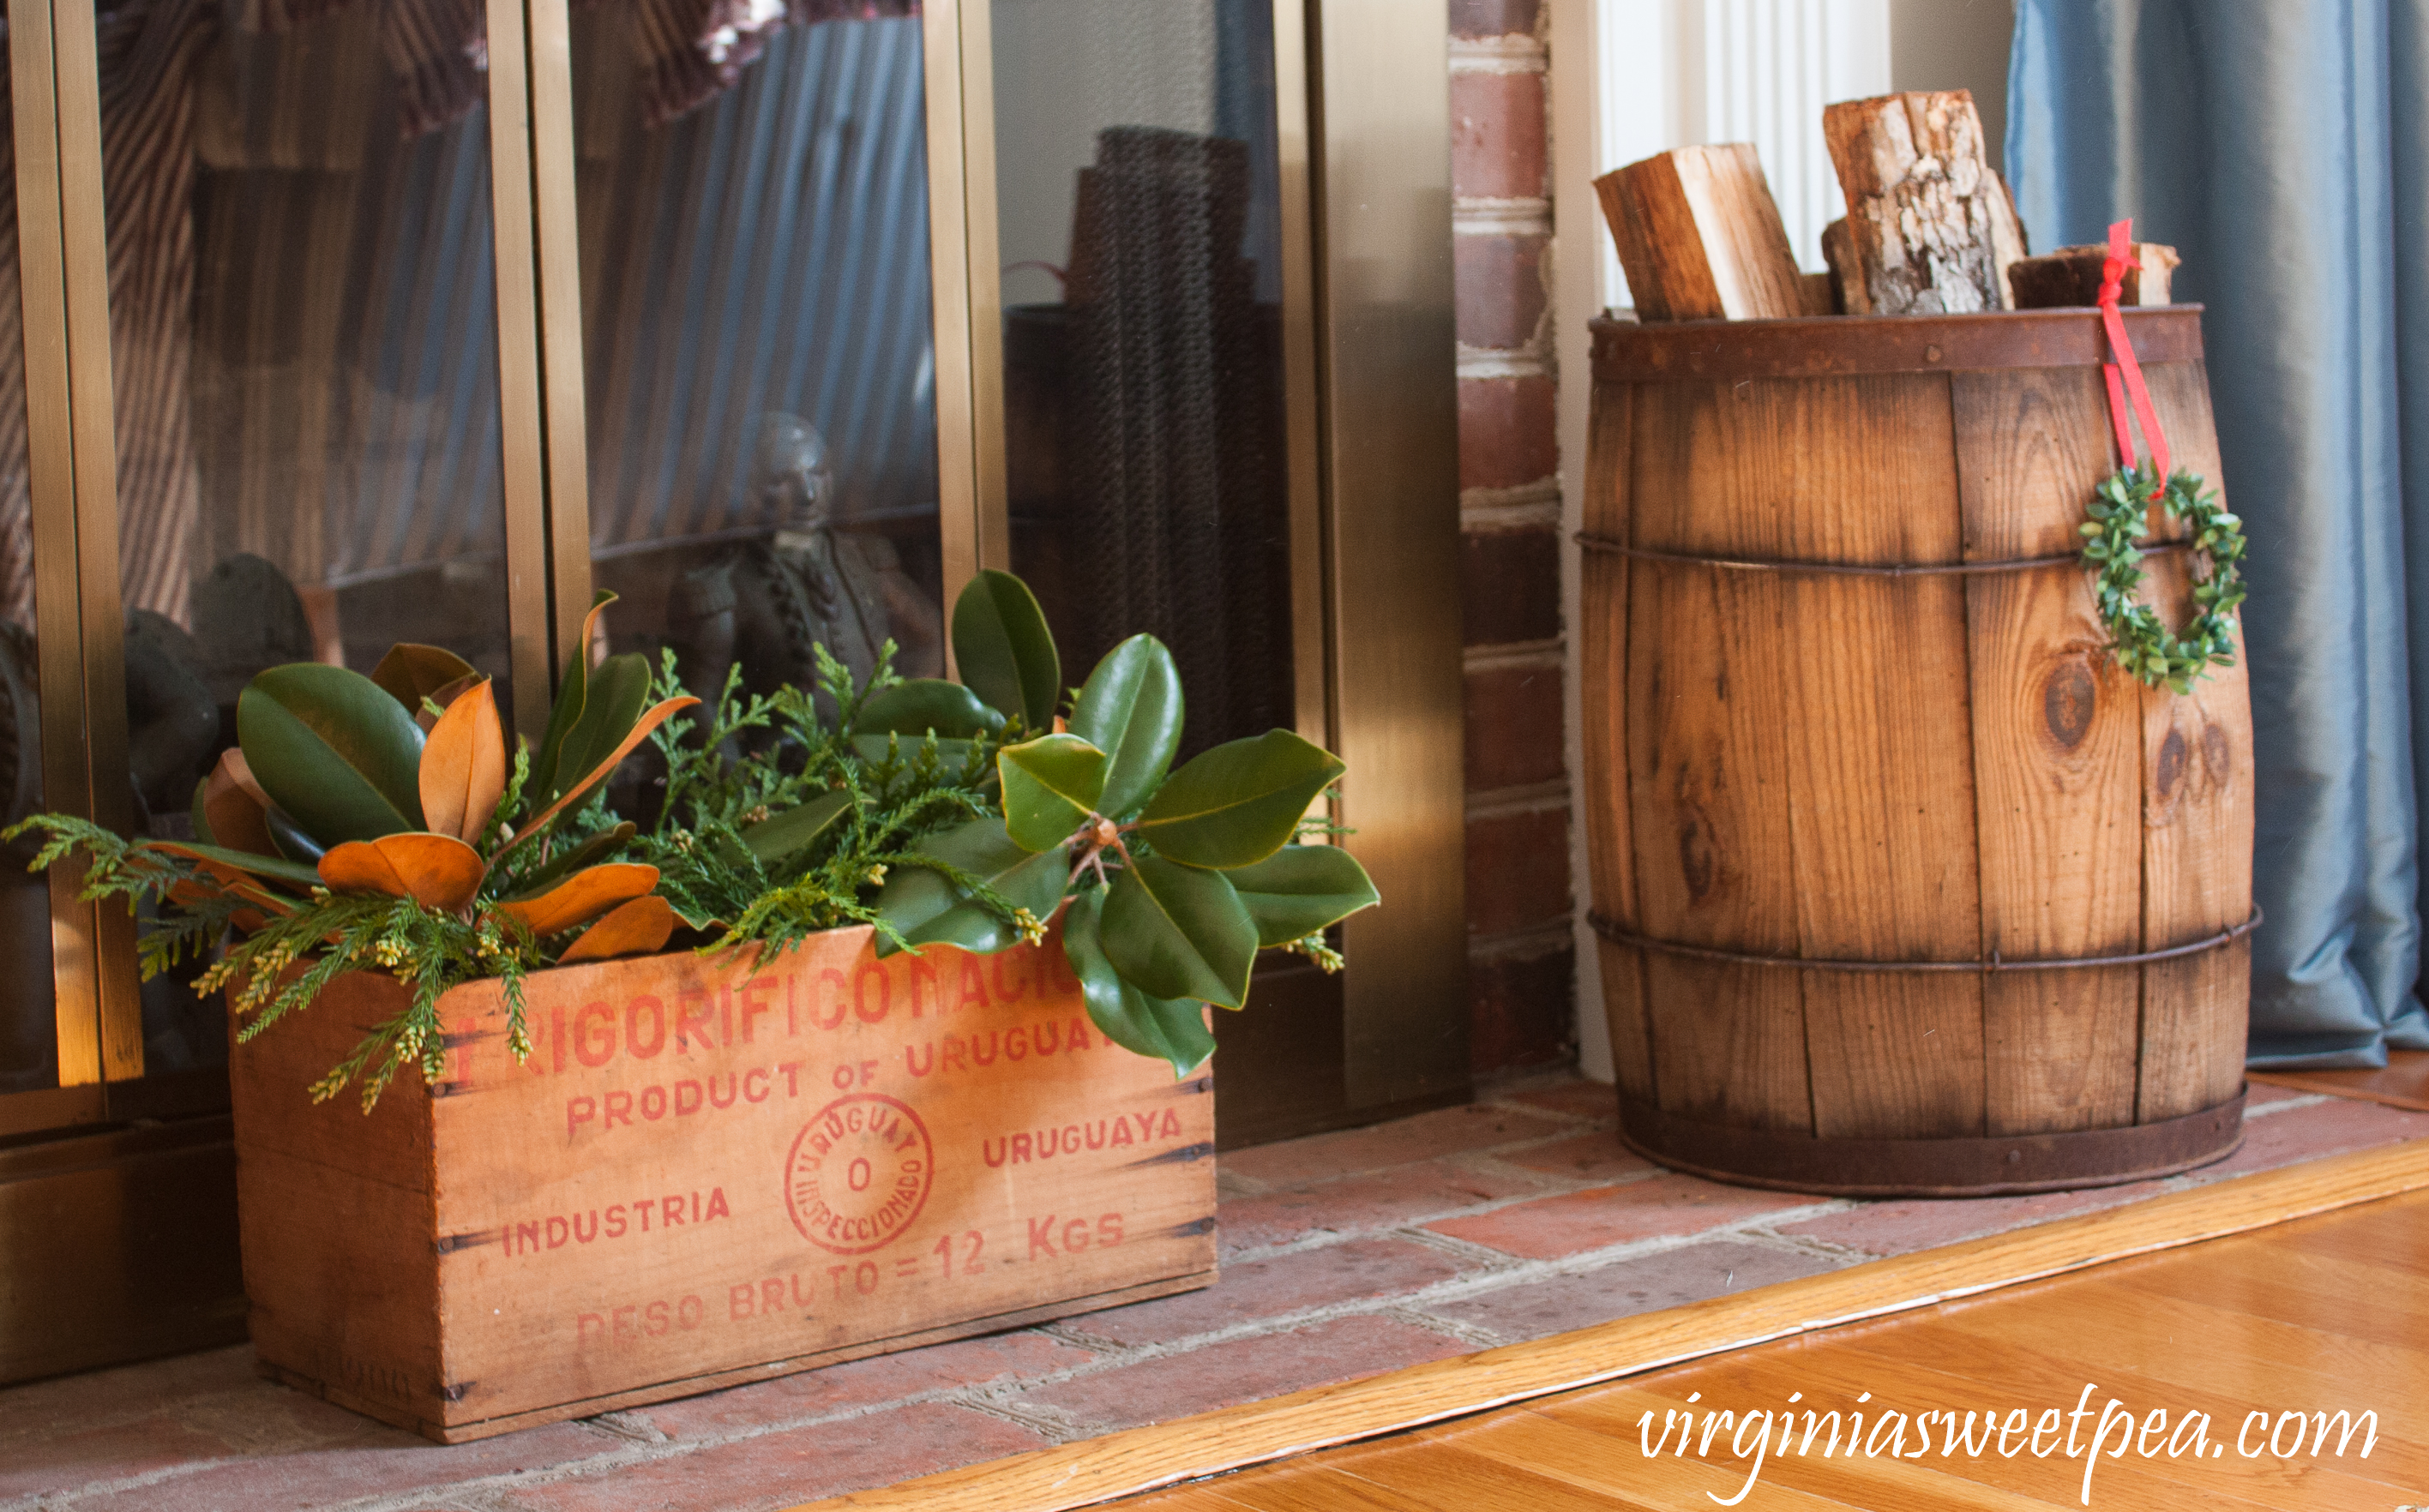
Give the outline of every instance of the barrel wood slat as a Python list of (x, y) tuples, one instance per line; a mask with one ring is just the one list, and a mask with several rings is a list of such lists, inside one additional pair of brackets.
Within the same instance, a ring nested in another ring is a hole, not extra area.
[[(1983, 908), (1982, 953), (2015, 960), (2131, 954), (2141, 948), (2141, 688), (2107, 655), (2107, 634), (2077, 579), (2060, 571), (1973, 576), (1966, 583)], [(2110, 468), (2105, 387), (2097, 370), (2079, 368), (1952, 374), (1967, 560), (2000, 561), (2059, 554), (2077, 548), (2080, 508)], [(2005, 975), (1985, 980), (1986, 1130), (1992, 1135), (2111, 1126), (2135, 1121), (2141, 981), (2138, 967)]]
[[(1642, 932), (1654, 939), (1782, 955), (1796, 954), (1788, 773), (1792, 733), (1784, 667), (1763, 655), (1785, 614), (1785, 585), (1779, 581), (1616, 557), (1604, 559), (1630, 594), (1629, 768)], [(1645, 976), (1658, 1107), (1681, 1118), (1793, 1132), (1812, 1126), (1799, 983), (1793, 972), (1646, 951)], [(1727, 385), (1641, 386), (1632, 399), (1634, 543), (1650, 550), (1760, 552), (1771, 534), (1748, 501), (1716, 493), (1692, 457), (1725, 441), (1731, 403)]]
[[(1645, 964), (1641, 950), (1616, 942), (1598, 939), (1596, 955), (1619, 1084), (1626, 1094), (1648, 1104), (1655, 1099), (1645, 998)], [(1629, 530), (1630, 390), (1622, 386), (1593, 411), (1581, 523), (1589, 533), (1622, 538)], [(1625, 789), (1595, 789), (1587, 797), (1587, 824), (1600, 841), (1589, 848), (1592, 894), (1613, 919), (1632, 930), (1640, 924), (1635, 857)], [(1585, 562), (1581, 644), (1587, 666), (1625, 666), (1628, 662), (1629, 587), (1625, 558), (1602, 557)], [(1582, 748), (1593, 769), (1623, 771), (1628, 759), (1628, 700), (1612, 682), (1590, 679), (1581, 691)]]
[[(1979, 945), (1980, 908), (1972, 765), (1963, 759), (1969, 724), (1963, 579), (1953, 575), (1906, 581), (1823, 574), (1792, 576), (1783, 661), (1795, 670), (1790, 792), (1798, 942), (1809, 958), (1891, 961), (1969, 959)], [(1936, 375), (1885, 375), (1749, 386), (1745, 442), (1770, 435), (1760, 475), (1797, 503), (1781, 511), (1780, 558), (1875, 566), (1955, 563), (1961, 558), (1947, 378)], [(1893, 1138), (1978, 1135), (1983, 1129), (1982, 983), (1974, 976), (1814, 973), (1802, 979), (1817, 1136)], [(1841, 499), (1854, 507), (1811, 508), (1814, 499)]]
[[(2096, 318), (2087, 311), (1909, 320), (1598, 326), (1586, 575), (1591, 840), (1605, 961), (1638, 956), (1643, 972), (1608, 987), (1626, 1138), (1668, 1163), (1764, 1184), (1866, 1193), (2022, 1191), (2137, 1178), (2217, 1159), (2239, 1142), (2247, 943), (2163, 962), (2041, 972), (1795, 970), (1691, 953), (1880, 963), (2066, 961), (2193, 944), (2249, 915), (2250, 727), (2241, 671), (2213, 678), (2191, 699), (2149, 694), (2107, 664), (2088, 583), (2073, 567), (1878, 575), (1717, 567), (1630, 552), (1750, 562), (1902, 568), (2006, 563), (2070, 554), (2092, 486), (2111, 469)], [(2128, 312), (2179, 456), (2216, 481), (2195, 309)], [(2154, 557), (2154, 586), (2172, 619), (2184, 614), (2182, 557)]]
[[(2143, 948), (2157, 949), (2195, 941), (2243, 922), (2251, 914), (2254, 746), (2243, 636), (2238, 620), (2236, 666), (2212, 669), (2189, 697), (2142, 689), (2142, 758), (2146, 772), (2143, 855)], [(2186, 1115), (2234, 1095), (2242, 1079), (2250, 979), (2249, 936), (2219, 950), (2145, 965), (2139, 1123)], [(2199, 474), (2226, 500), (2203, 362), (2195, 361), (2146, 369), (2154, 404), (2178, 467)], [(2144, 593), (2174, 626), (2187, 617), (2187, 565), (2183, 555), (2154, 555)], [(2182, 522), (2161, 518), (2155, 534), (2176, 539), (2186, 534)]]

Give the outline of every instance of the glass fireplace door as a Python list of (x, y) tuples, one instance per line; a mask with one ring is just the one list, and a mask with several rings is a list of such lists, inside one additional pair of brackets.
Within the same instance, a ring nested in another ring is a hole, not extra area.
[[(192, 838), (195, 786), (235, 739), (237, 697), (256, 672), (285, 662), (320, 661), (369, 673), (394, 642), (440, 643), (493, 676), (504, 714), (514, 719), (496, 258), (484, 15), (449, 0), (358, 0), (306, 8), (190, 0), (119, 0), (96, 18), (101, 158), (107, 227), (117, 574), (86, 580), (93, 695), (124, 711), (123, 746), (95, 740), (96, 809), (115, 829), (159, 837)], [(187, 1079), (200, 1107), (220, 1102), (229, 1042), (222, 1001), (190, 991), (197, 962), (135, 985), (128, 918), (103, 910), (104, 1019), (138, 1007), (144, 1077)]]
[[(726, 8), (699, 8), (700, 26), (683, 30), (686, 8), (654, 0), (597, 0), (571, 12), (571, 76), (590, 583), (620, 597), (603, 618), (608, 651), (670, 652), (689, 691), (713, 698), (733, 668), (750, 692), (817, 684), (816, 644), (867, 679), (890, 640), (895, 671), (917, 678), (944, 674), (946, 610), (932, 301), (923, 22), (910, 0), (755, 6), (729, 25)], [(555, 528), (570, 528), (570, 500), (557, 489)], [(556, 584), (562, 624), (569, 583)]]

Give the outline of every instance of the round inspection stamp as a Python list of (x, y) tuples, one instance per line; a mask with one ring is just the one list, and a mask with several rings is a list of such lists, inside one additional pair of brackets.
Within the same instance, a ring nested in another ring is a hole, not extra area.
[(836, 1254), (862, 1254), (880, 1249), (902, 1234), (917, 1217), (934, 1185), (934, 1152), (929, 1133), (915, 1110), (894, 1098), (877, 1093), (852, 1093), (831, 1101), (800, 1130), (785, 1159), (785, 1183), (786, 1208), (796, 1227), (812, 1243)]

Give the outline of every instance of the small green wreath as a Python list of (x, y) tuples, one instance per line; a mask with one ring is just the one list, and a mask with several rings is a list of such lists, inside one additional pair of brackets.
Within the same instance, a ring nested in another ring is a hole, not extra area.
[[(2112, 636), (2111, 651), (2118, 665), (2147, 685), (2189, 695), (2193, 682), (2210, 667), (2234, 666), (2233, 614), (2247, 595), (2239, 571), (2247, 547), (2239, 518), (2225, 510), (2214, 490), (2204, 493), (2202, 478), (2178, 469), (2161, 486), (2155, 470), (2128, 466), (2100, 484), (2080, 531), (2086, 539), (2080, 561), (2093, 576), (2099, 616)], [(2137, 599), (2144, 576), (2140, 545), (2149, 534), (2149, 508), (2156, 499), (2172, 517), (2190, 523), (2190, 549), (2207, 559), (2208, 572), (2190, 588), (2198, 612), (2180, 638), (2169, 631), (2154, 609)]]

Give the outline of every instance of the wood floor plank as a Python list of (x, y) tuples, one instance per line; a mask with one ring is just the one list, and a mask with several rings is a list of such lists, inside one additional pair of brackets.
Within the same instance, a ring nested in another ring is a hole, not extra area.
[[(2216, 1324), (2229, 1318), (2253, 1326), (2300, 1328), (2323, 1337), (2387, 1350), (2391, 1360), (2404, 1357), (2419, 1379), (2429, 1380), (2429, 1318), (2384, 1305), (2388, 1296), (2421, 1287), (2397, 1272), (2331, 1257), (2257, 1248), (2250, 1253), (2224, 1257), (2198, 1277), (2155, 1271), (2121, 1275), (2107, 1284), (2138, 1299), (2167, 1299), (2207, 1309)], [(2344, 1290), (2341, 1296), (2322, 1295), (2322, 1287)]]
[[(2191, 1411), (2208, 1415), (2210, 1443), (2226, 1452), (2199, 1462), (2156, 1455), (2120, 1479), (2140, 1481), (2147, 1474), (2211, 1495), (2247, 1496), (2272, 1507), (2393, 1505), (2429, 1481), (2429, 1454), (2389, 1428), (2412, 1394), (2379, 1377), (2353, 1377), (2322, 1399), (2315, 1383), (2293, 1384), (2274, 1361), (2218, 1338), (2139, 1357), (2140, 1369), (2127, 1369), (2115, 1316), (2103, 1320), (2080, 1316), (2069, 1302), (2063, 1332), (2047, 1327), (2049, 1315), (1994, 1320), (1996, 1326), (1962, 1327), (1942, 1319), (1916, 1331), (1888, 1330), (1842, 1347), (1851, 1369), (1839, 1378), (1843, 1386), (1881, 1378), (1873, 1368), (1905, 1372), (1896, 1378), (1915, 1402), (1951, 1402), (1961, 1410), (1978, 1401), (2006, 1411), (2024, 1405), (2035, 1414), (2052, 1405), (2072, 1409), (2085, 1383), (2096, 1385), (2090, 1405), (2097, 1410), (2112, 1396), (2144, 1419), (2154, 1407), (2168, 1410), (2172, 1426)], [(2376, 1408), (2381, 1429), (2372, 1455), (2285, 1465), (2271, 1459), (2244, 1459), (2231, 1446), (2247, 1412), (2264, 1407), (2273, 1411)], [(2096, 1482), (2139, 1464), (2132, 1458), (2102, 1464)], [(1937, 1364), (1916, 1360), (1927, 1353)]]
[(2419, 1285), (2429, 1280), (2429, 1220), (2397, 1204), (2376, 1204), (2356, 1214), (2356, 1223), (2350, 1227), (2333, 1226), (2304, 1234), (2270, 1232), (2258, 1236), (2272, 1252), (2316, 1255), (2347, 1260), (2397, 1274), (2398, 1284)]
[[(1266, 1470), (1246, 1471), (1206, 1484), (1205, 1488), (1223, 1496), (1225, 1512), (1442, 1512), (1435, 1504), (1343, 1472), (1329, 1466), (1292, 1466), (1285, 1471)], [(1157, 1512), (1167, 1512), (1160, 1494), (1153, 1503)]]
[[(1767, 1507), (1780, 1491), (1786, 1490), (1870, 1512), (2039, 1512), (2051, 1504), (2046, 1501), (1972, 1483), (1922, 1465), (1886, 1460), (1852, 1460), (1820, 1454), (1825, 1438), (1815, 1439), (1816, 1453), (1769, 1456), (1761, 1468), (1758, 1490), (1747, 1499)], [(1689, 1389), (1682, 1380), (1676, 1391), (1642, 1391), (1620, 1388), (1595, 1389), (1595, 1405), (1616, 1409), (1609, 1418), (1598, 1412), (1562, 1413), (1559, 1403), (1534, 1405), (1527, 1412), (1575, 1431), (1589, 1432), (1623, 1450), (1630, 1469), (1644, 1461), (1642, 1435), (1635, 1425), (1636, 1414), (1655, 1412), (1657, 1435), (1661, 1413), (1680, 1408)], [(1745, 1480), (1743, 1467), (1730, 1474), (1722, 1461), (1730, 1495)], [(1695, 1469), (1696, 1460), (1678, 1461), (1673, 1453), (1657, 1462)], [(1672, 1505), (1691, 1504), (1682, 1497)]]
[(2429, 1111), (2429, 1051), (2389, 1051), (2388, 1067), (2373, 1071), (2357, 1070), (2305, 1072), (2253, 1073), (2248, 1079), (2297, 1091), (2373, 1101), (2411, 1110)]
[[(1888, 1361), (1865, 1363), (1826, 1352), (1765, 1352), (1698, 1367), (1693, 1383), (1712, 1405), (1771, 1406), (1783, 1402), (1793, 1389), (1842, 1412), (1862, 1411), (1867, 1445), (1889, 1424), (1883, 1413), (1899, 1413), (1908, 1454), (1913, 1455), (1915, 1417), (1946, 1402), (1963, 1411), (1968, 1392), (1981, 1389), (1961, 1379)], [(1906, 1504), (1921, 1509), (1963, 1505), (1969, 1487), (2005, 1494), (1990, 1505), (2078, 1506), (2084, 1462), (2058, 1457), (1942, 1456), (1936, 1433), (1931, 1450), (1921, 1457), (1892, 1458), (1897, 1439), (1887, 1434), (1877, 1439), (1878, 1454), (1823, 1457), (1819, 1439), (1814, 1454), (1776, 1457), (1763, 1469), (1762, 1485), (1798, 1485), (1836, 1470), (1851, 1478), (1857, 1495), (1871, 1495), (1871, 1505), (1883, 1505), (1893, 1483), (1901, 1479), (1923, 1494)], [(2094, 1478), (2095, 1504), (2135, 1508), (2139, 1512), (2214, 1512), (2221, 1504), (2221, 1487), (2184, 1485), (2131, 1461), (2104, 1460)], [(2232, 1486), (2223, 1487), (2227, 1506), (2237, 1505)], [(1611, 1389), (1600, 1389), (1593, 1411)], [(1858, 1405), (1867, 1389), (1874, 1399)]]
[(1583, 1489), (1554, 1476), (1507, 1460), (1477, 1453), (1433, 1435), (1419, 1435), (1397, 1453), (1368, 1455), (1347, 1471), (1364, 1481), (1385, 1486), (1441, 1512), (1466, 1512), (1481, 1508), (1523, 1508), (1527, 1512), (1611, 1512), (1614, 1506), (1658, 1512), (1676, 1504), (1669, 1499), (1609, 1494)]
[[(1641, 1444), (1528, 1410), (1495, 1415), (1475, 1426), (1429, 1430), (1426, 1436), (1448, 1436), (1468, 1452), (1538, 1471), (1602, 1498), (1600, 1505), (1628, 1505), (1640, 1502), (1661, 1508), (1695, 1505), (1699, 1492), (1719, 1501), (1736, 1496), (1746, 1475), (1726, 1462), (1713, 1464), (1667, 1456), (1644, 1457)], [(1765, 1512), (1845, 1512), (1856, 1504), (1791, 1487), (1765, 1485), (1761, 1493)], [(1918, 1504), (1918, 1512), (1946, 1512), (1949, 1503)]]

